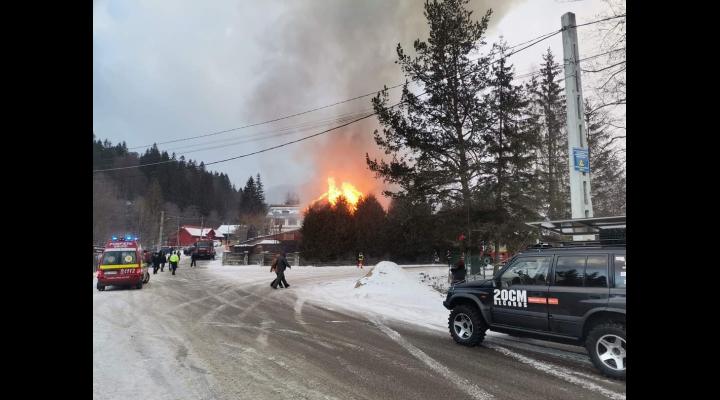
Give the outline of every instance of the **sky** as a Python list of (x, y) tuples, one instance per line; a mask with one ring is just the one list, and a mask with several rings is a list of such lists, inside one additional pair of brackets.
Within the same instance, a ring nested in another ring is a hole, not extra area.
[[(93, 126), (96, 137), (116, 143), (125, 141), (132, 151), (145, 151), (144, 146), (236, 128), (300, 112), (369, 93), (404, 81), (395, 59), (397, 43), (410, 50), (415, 38), (427, 39), (427, 27), (421, 0), (302, 0), (298, 1), (210, 0), (98, 0), (93, 2)], [(379, 194), (385, 186), (368, 171), (364, 156), (383, 157), (371, 136), (378, 123), (372, 117), (325, 135), (263, 153), (207, 167), (228, 174), (234, 186), (241, 188), (250, 175), (261, 174), (270, 203), (282, 202), (287, 191), (297, 192), (304, 204), (325, 192), (328, 177), (333, 176), (337, 182), (348, 181), (365, 193), (375, 193), (385, 206), (389, 202)], [(264, 149), (328, 129), (372, 112), (369, 96), (344, 104), (276, 122), (196, 139), (160, 144), (160, 149), (207, 163)], [(595, 20), (607, 7), (602, 0), (471, 0), (471, 7), (478, 18), (490, 7), (494, 11), (487, 34), (487, 48), (502, 36), (511, 46), (560, 28), (561, 14), (573, 11), (579, 24)], [(511, 57), (518, 75), (536, 69), (549, 46), (559, 59), (562, 52), (561, 34)], [(580, 56), (598, 54), (598, 44), (587, 28), (579, 28)]]

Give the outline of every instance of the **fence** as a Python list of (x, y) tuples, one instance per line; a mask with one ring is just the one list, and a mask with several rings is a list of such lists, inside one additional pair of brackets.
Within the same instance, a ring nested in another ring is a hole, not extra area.
[[(276, 254), (267, 252), (251, 255), (247, 253), (243, 253), (223, 252), (222, 265), (252, 265), (267, 266), (271, 265), (272, 261)], [(299, 253), (287, 253), (286, 258), (289, 264), (295, 266), (300, 265), (300, 257)]]

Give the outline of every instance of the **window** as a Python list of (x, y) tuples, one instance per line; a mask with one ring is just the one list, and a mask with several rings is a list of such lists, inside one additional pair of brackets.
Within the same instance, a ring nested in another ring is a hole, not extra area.
[(606, 255), (595, 255), (587, 257), (587, 262), (585, 270), (585, 287), (608, 287), (607, 271), (608, 263)]
[(555, 268), (555, 286), (562, 286), (583, 287), (583, 272), (585, 268), (586, 256), (563, 256), (558, 258), (557, 264)]
[(626, 288), (626, 265), (625, 256), (616, 255), (614, 265), (615, 272), (614, 273), (614, 283), (615, 288)]
[(119, 265), (136, 264), (136, 251), (108, 251), (103, 254), (102, 265)]
[(506, 288), (515, 285), (547, 285), (546, 278), (550, 269), (551, 257), (545, 256), (539, 256), (537, 257), (526, 257), (520, 258), (515, 262), (505, 271), (501, 277), (501, 287)]
[(297, 225), (297, 219), (291, 218), (292, 219), (288, 219), (288, 225), (293, 226)]

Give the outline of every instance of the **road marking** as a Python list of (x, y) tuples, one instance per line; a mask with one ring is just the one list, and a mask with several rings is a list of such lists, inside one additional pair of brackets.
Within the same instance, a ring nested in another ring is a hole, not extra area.
[(388, 327), (372, 316), (370, 320), (388, 336), (429, 367), (444, 377), (449, 381), (455, 383), (459, 388), (467, 393), (475, 399), (484, 400), (494, 399), (494, 396), (486, 392), (471, 382), (463, 378), (459, 377), (457, 373), (452, 373), (448, 368), (429, 356), (421, 350), (410, 343), (397, 332)]
[(552, 375), (571, 383), (578, 385), (592, 391), (597, 392), (613, 400), (622, 400), (627, 399), (625, 395), (605, 388), (587, 380), (579, 378), (573, 375), (572, 371), (554, 364), (543, 362), (521, 355), (503, 347), (489, 343), (485, 343), (484, 346), (490, 348), (515, 359), (534, 368)]

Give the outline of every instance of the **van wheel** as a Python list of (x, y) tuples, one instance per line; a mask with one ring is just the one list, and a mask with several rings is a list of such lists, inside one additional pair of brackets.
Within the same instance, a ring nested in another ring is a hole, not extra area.
[(146, 278), (144, 279), (144, 283), (148, 283), (150, 279), (150, 274), (148, 273), (150, 272), (146, 273)]
[(458, 344), (471, 347), (476, 345), (483, 341), (487, 327), (481, 316), (477, 308), (469, 305), (462, 304), (455, 307), (451, 312), (448, 320), (448, 324), (451, 335)]
[(587, 337), (585, 346), (589, 354), (594, 365), (606, 376), (617, 379), (625, 379), (626, 371), (626, 340), (625, 325), (617, 323), (607, 322), (593, 326)]
[(97, 283), (97, 287), (96, 285), (98, 291), (103, 291), (105, 290), (105, 286), (100, 284), (101, 283)]

